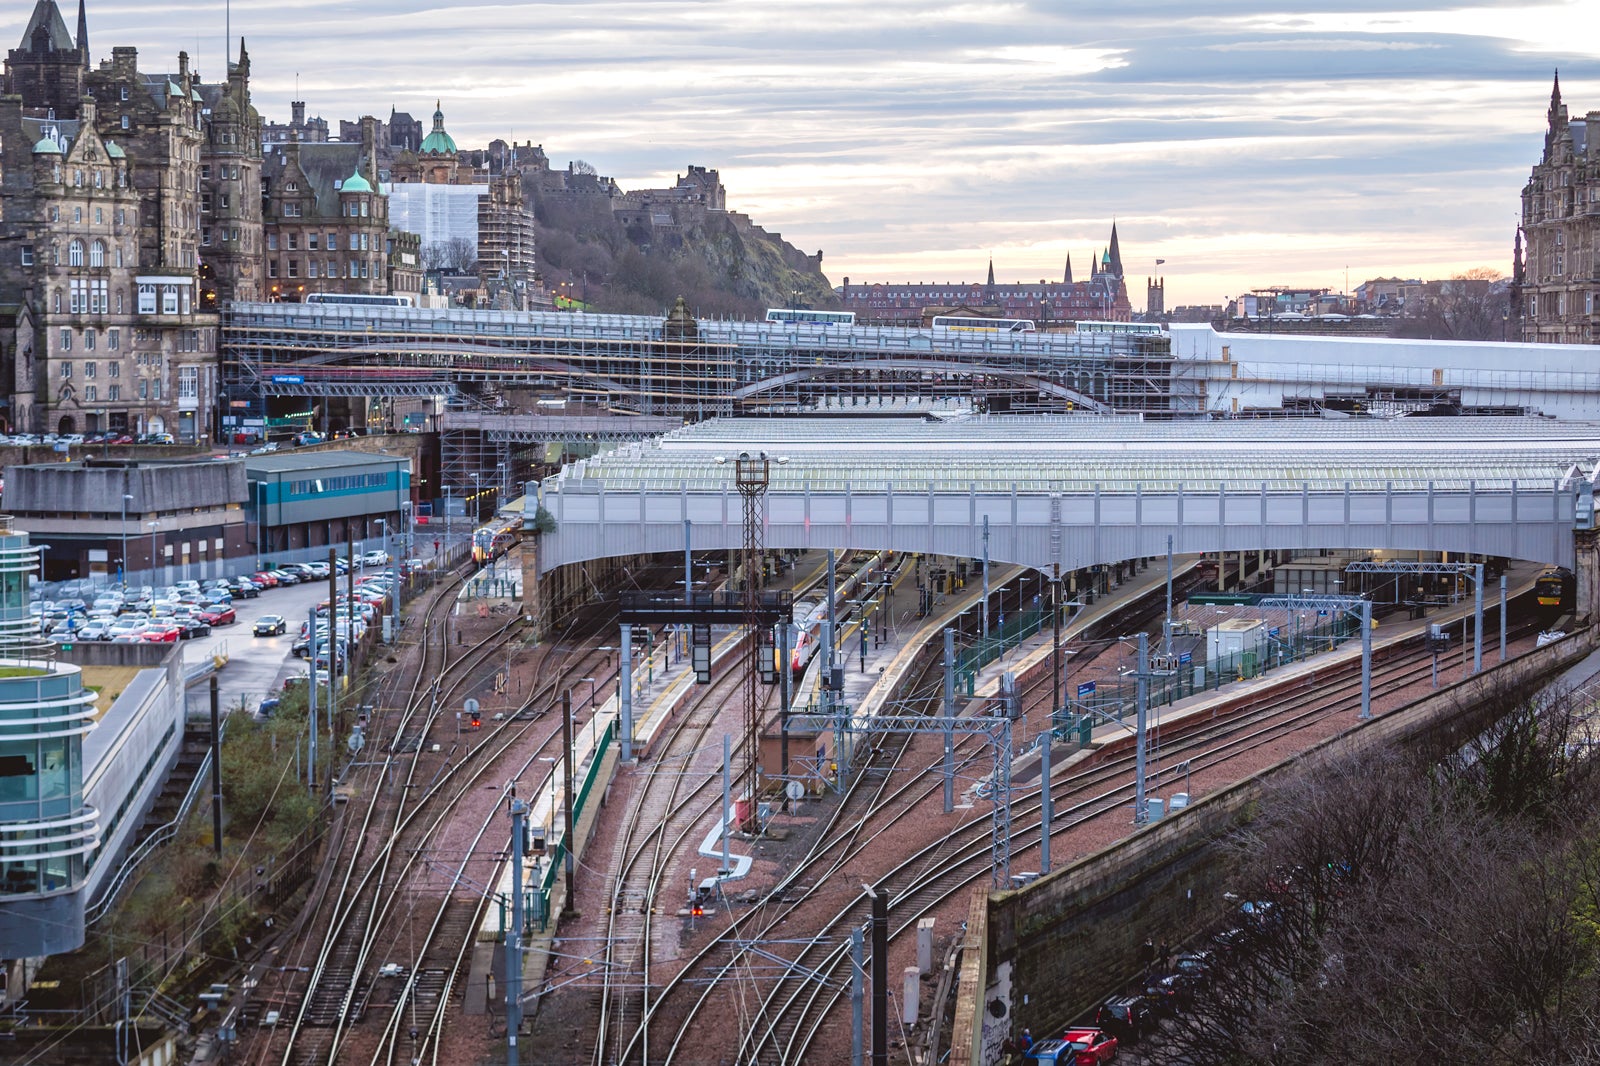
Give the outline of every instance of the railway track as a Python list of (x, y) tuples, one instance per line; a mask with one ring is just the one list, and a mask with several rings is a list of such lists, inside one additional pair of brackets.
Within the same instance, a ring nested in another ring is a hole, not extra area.
[[(866, 901), (859, 897), (835, 914), (793, 957), (789, 976), (776, 980), (743, 1030), (737, 1062), (800, 1062), (822, 1025), (844, 992), (836, 974), (846, 962), (845, 932), (866, 918)], [(659, 993), (655, 1021), (666, 1021), (663, 1004), (693, 981), (703, 986), (697, 1002), (671, 1038), (658, 1038), (656, 1045), (670, 1048), (663, 1062), (682, 1061), (699, 1013), (716, 1008), (712, 991), (729, 976), (737, 941), (748, 942), (773, 933), (846, 859), (865, 854), (876, 834), (860, 835), (867, 818), (906, 817), (939, 788), (932, 780), (921, 787), (909, 783), (895, 793), (902, 813), (890, 816), (885, 800), (869, 804), (867, 816), (843, 830), (850, 841), (826, 867), (809, 858), (772, 890), (764, 901), (687, 964)], [(1183, 756), (1195, 769), (1218, 765), (1330, 715), (1350, 712), (1359, 700), (1351, 696), (1324, 698), (1302, 691), (1274, 701), (1258, 701), (1231, 715), (1188, 727), (1171, 726), (1159, 739), (1171, 757)], [(896, 935), (914, 927), (916, 920), (991, 871), (988, 819), (977, 817), (884, 874), (877, 883), (891, 893)], [(1132, 808), (1131, 753), (1053, 781), (1056, 813), (1052, 836), (1067, 833), (1087, 819)], [(1401, 647), (1381, 656), (1376, 678), (1389, 687), (1417, 683), (1431, 674), (1431, 655)], [(1013, 855), (1039, 844), (1039, 788), (1013, 788)], [(708, 963), (719, 946), (731, 958), (714, 971)], [(1325, 672), (1317, 683), (1326, 688), (1340, 680)], [(1309, 699), (1312, 705), (1294, 714), (1286, 709)], [(1329, 667), (1351, 677), (1359, 666)], [(834, 820), (825, 832), (832, 834), (841, 823)], [(762, 913), (759, 924), (747, 920)]]
[[(451, 652), (440, 613), (451, 605), (459, 574), (437, 591), (420, 622), (416, 669), (381, 686), (398, 706), (374, 716), (367, 751), (382, 754), (349, 777), (361, 802), (344, 805), (329, 840), (330, 857), (302, 913), (300, 951), (274, 972), (288, 978), (263, 991), (258, 1012), (276, 1007), (285, 1021), (245, 1050), (244, 1061), (282, 1064), (355, 1061), (362, 1048), (348, 1047), (354, 1026), (366, 1019), (375, 999), (387, 1010), (371, 1061), (391, 1061), (402, 1042), (437, 1046), (445, 1009), (481, 916), (483, 894), (466, 887), (466, 869), (483, 838), (493, 821), (492, 812), (436, 897), (402, 899), (401, 886), (418, 882), (418, 871), (437, 863), (428, 850), (448, 821), (450, 809), (484, 777), (503, 769), (503, 756), (525, 748), (528, 735), (541, 728), (539, 712), (567, 674), (569, 652), (552, 653), (549, 645), (534, 652), (535, 669), (548, 680), (514, 713), (481, 734), (441, 738), (437, 756), (427, 741), (440, 723), (446, 701), (496, 657), (521, 626), (517, 616), (470, 646)], [(402, 943), (395, 929), (407, 929), (406, 978), (396, 994), (384, 988), (377, 974), (378, 962)], [(424, 1026), (397, 1024), (402, 1016), (425, 1017)], [(589, 670), (599, 683), (607, 679), (600, 670)], [(534, 750), (546, 750), (548, 735)]]

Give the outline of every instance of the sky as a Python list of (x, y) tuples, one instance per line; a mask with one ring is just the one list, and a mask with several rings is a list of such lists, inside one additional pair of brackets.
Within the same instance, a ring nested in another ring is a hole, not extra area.
[[(1290, 285), (1344, 290), (1376, 276), (1436, 278), (1483, 266), (1509, 273), (1521, 189), (1539, 158), (1554, 70), (1573, 117), (1600, 110), (1600, 0), (1322, 0), (870, 0), (558, 0), (541, 3), (303, 0), (231, 4), (174, 0), (88, 0), (93, 62), (119, 44), (139, 47), (141, 69), (175, 68), (176, 51), (188, 50), (207, 81), (220, 79), (227, 26), (249, 46), (255, 105), (268, 120), (286, 121), (294, 98), (331, 123), (399, 108), (428, 122), (438, 98), (450, 133), (465, 147), (500, 137), (542, 144), (554, 167), (582, 159), (627, 188), (666, 187), (691, 163), (720, 170), (729, 206), (823, 260), (830, 281), (982, 281), (991, 255), (999, 282), (1059, 279), (1069, 254), (1080, 277), (1116, 222), (1135, 308), (1143, 307), (1145, 274), (1165, 276), (1167, 305), (1218, 303), (1257, 286)], [(33, 2), (12, 0), (10, 41), (19, 39)]]

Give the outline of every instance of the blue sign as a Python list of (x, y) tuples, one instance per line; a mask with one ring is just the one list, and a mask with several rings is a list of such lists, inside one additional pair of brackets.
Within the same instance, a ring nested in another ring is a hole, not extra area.
[(1088, 682), (1077, 685), (1077, 697), (1081, 700), (1086, 698), (1094, 694), (1096, 690), (1096, 683), (1092, 681)]
[(1179, 664), (1190, 664), (1192, 661), (1192, 657), (1191, 653), (1185, 652), (1179, 655), (1178, 660)]
[(302, 375), (280, 374), (282, 375), (274, 374), (271, 379), (273, 383), (280, 384), (304, 384), (304, 379)]
[(1268, 632), (1269, 638), (1278, 638), (1280, 634), (1280, 630), (1279, 627), (1271, 627)]

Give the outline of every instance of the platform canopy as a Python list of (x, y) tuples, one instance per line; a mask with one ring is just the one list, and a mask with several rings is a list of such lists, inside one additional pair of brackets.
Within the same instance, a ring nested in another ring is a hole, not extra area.
[(767, 547), (891, 548), (975, 557), (981, 550), (978, 528), (989, 519), (991, 558), (1038, 566), (1074, 566), (1159, 553), (1172, 533), (1179, 551), (1330, 547), (1469, 551), (1556, 562), (1570, 560), (1573, 520), (1590, 509), (1577, 499), (1600, 475), (1600, 423), (1524, 418), (1315, 419), (1162, 421), (1085, 416), (989, 417), (936, 420), (835, 418), (711, 420), (573, 464), (542, 484), (543, 499), (558, 523), (541, 554), (540, 567), (633, 551), (683, 550), (682, 520), (691, 520), (696, 549), (738, 546), (741, 507), (734, 479), (738, 456), (765, 454), (770, 464), (765, 537)]

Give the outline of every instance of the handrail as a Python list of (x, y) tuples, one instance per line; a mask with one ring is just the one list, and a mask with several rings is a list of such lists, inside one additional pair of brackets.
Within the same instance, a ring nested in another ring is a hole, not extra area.
[[(216, 750), (215, 746), (208, 749), (197, 770), (193, 781), (173, 819), (156, 829), (128, 855), (113, 878), (105, 886), (95, 901), (85, 908), (85, 926), (92, 926), (105, 916), (135, 870), (158, 848), (164, 846), (176, 837), (178, 830), (191, 812), (207, 784), (212, 760)], [(227, 718), (223, 717), (221, 724), (221, 735), (225, 737)]]

